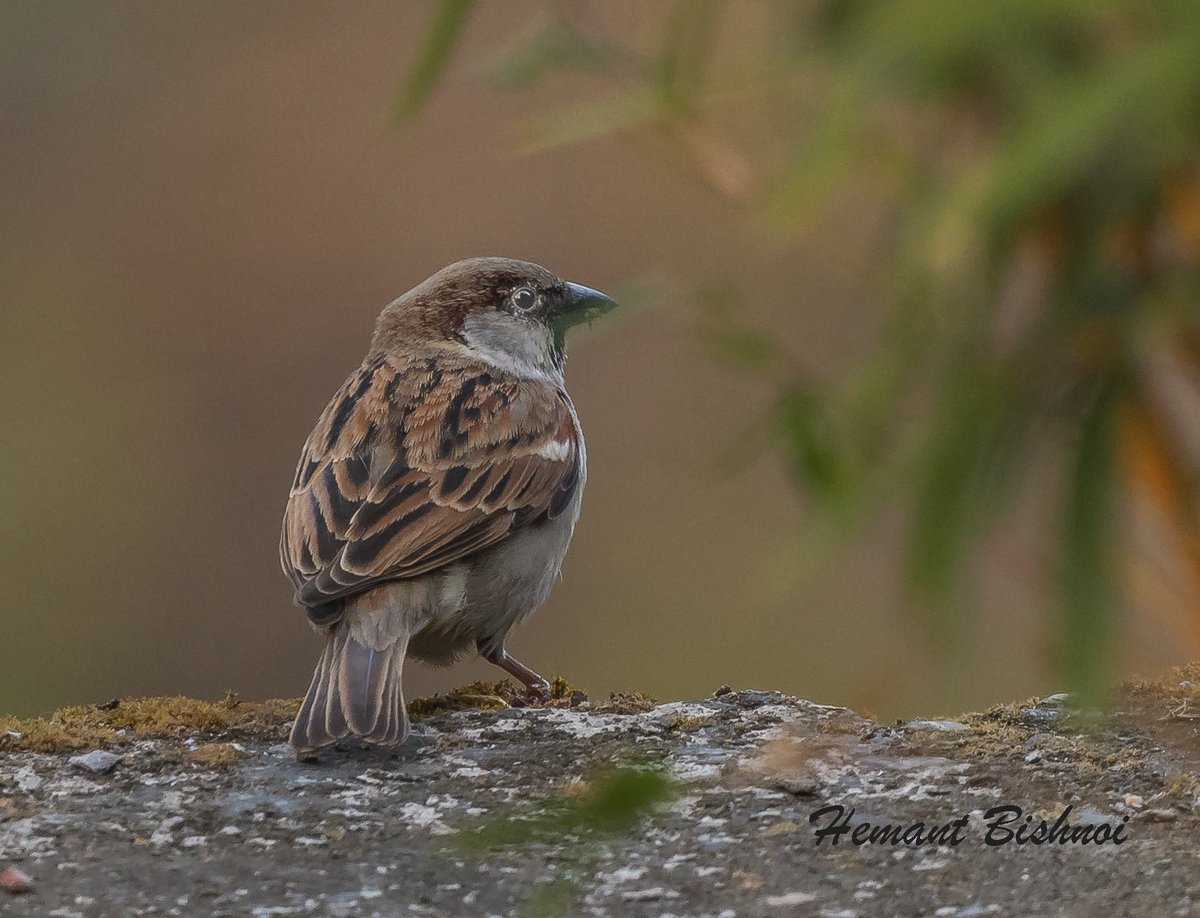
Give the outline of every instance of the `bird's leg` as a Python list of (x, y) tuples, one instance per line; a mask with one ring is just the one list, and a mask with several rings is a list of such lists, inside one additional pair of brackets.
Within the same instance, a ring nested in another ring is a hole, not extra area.
[(502, 646), (495, 649), (489, 649), (482, 654), (487, 661), (501, 668), (513, 676), (525, 686), (527, 691), (524, 695), (518, 696), (517, 700), (525, 703), (549, 701), (550, 695), (550, 684), (545, 678), (514, 658)]

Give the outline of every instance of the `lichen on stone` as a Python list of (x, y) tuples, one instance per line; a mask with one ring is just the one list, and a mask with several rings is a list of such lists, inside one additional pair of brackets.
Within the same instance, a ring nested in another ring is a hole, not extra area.
[(294, 718), (299, 706), (299, 699), (277, 699), (260, 702), (243, 702), (232, 691), (218, 702), (175, 696), (118, 699), (101, 705), (68, 706), (44, 717), (20, 718), (0, 715), (0, 750), (54, 752), (107, 747), (138, 739), (189, 736), (209, 737), (242, 735), (251, 736), (280, 735)]
[(631, 692), (612, 692), (606, 702), (594, 703), (594, 710), (601, 713), (632, 714), (642, 713), (650, 710), (655, 707), (656, 700), (645, 693)]
[(230, 743), (205, 743), (187, 753), (186, 759), (191, 763), (211, 768), (228, 766), (234, 764), (238, 758), (238, 748)]

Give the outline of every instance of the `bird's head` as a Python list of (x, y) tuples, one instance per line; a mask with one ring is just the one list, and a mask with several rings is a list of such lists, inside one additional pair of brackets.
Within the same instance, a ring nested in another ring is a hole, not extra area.
[(602, 292), (561, 279), (537, 264), (507, 258), (485, 257), (463, 260), (447, 266), (387, 306), (378, 318), (372, 350), (400, 350), (423, 344), (460, 346), (479, 358), (518, 375), (561, 376), (567, 328), (592, 321), (618, 305)]

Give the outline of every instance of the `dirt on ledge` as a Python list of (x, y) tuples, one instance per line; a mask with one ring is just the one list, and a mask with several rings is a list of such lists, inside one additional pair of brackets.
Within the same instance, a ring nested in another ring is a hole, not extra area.
[(1125, 685), (1108, 713), (1078, 711), (1068, 696), (1055, 695), (952, 719), (880, 725), (849, 711), (769, 692), (720, 690), (708, 699), (655, 705), (641, 695), (623, 695), (596, 704), (561, 682), (549, 707), (517, 708), (509, 686), (477, 684), (412, 706), (417, 719), (411, 740), (394, 753), (357, 749), (331, 750), (319, 765), (298, 764), (283, 741), (295, 701), (131, 699), (66, 710), (46, 719), (0, 718), (0, 914), (69, 916), (148, 915), (677, 915), (958, 916), (1029, 914), (1192, 915), (1200, 909), (1200, 669), (1193, 666), (1159, 682)]

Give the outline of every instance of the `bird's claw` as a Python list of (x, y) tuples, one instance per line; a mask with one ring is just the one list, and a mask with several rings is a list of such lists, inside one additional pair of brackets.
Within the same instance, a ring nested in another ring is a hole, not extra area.
[(545, 682), (528, 685), (525, 691), (517, 695), (510, 703), (510, 707), (521, 708), (545, 704), (551, 700), (550, 685)]

